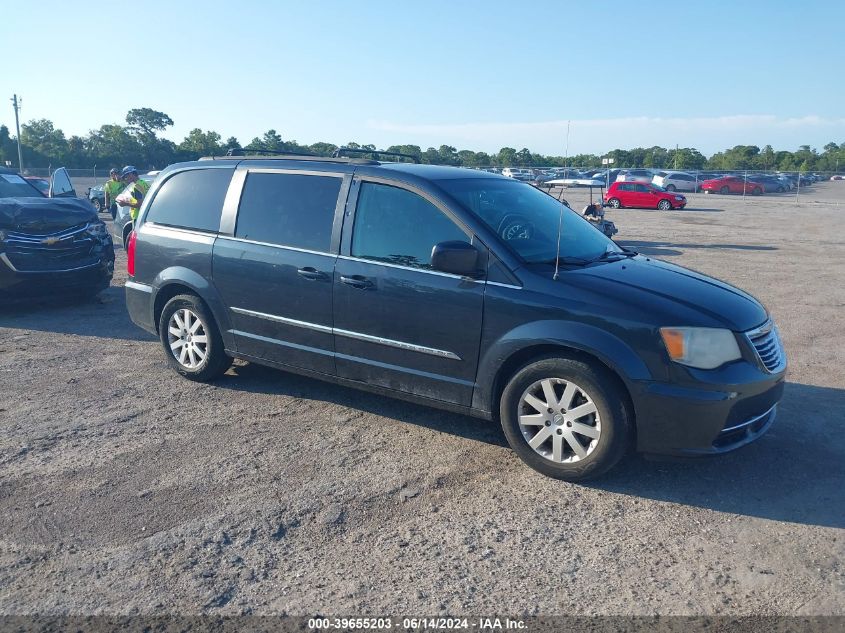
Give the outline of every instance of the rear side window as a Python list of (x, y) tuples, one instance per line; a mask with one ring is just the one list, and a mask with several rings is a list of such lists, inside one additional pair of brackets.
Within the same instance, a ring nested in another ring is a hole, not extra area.
[(173, 175), (164, 182), (156, 194), (147, 213), (145, 221), (176, 227), (216, 233), (219, 229), (222, 206), (234, 169), (199, 169), (180, 172)]
[(240, 238), (326, 253), (330, 250), (332, 227), (342, 181), (342, 177), (276, 173), (249, 173), (242, 194), (238, 215), (235, 236)]
[(355, 216), (351, 252), (354, 257), (387, 262), (417, 268), (430, 268), (432, 247), (439, 242), (456, 240), (469, 241), (468, 235), (439, 209), (425, 198), (407, 190), (391, 186), (365, 182), (361, 186)]

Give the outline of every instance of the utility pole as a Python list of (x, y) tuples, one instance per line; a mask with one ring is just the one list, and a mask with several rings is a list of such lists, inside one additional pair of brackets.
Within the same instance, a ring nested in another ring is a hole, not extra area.
[(567, 125), (566, 146), (565, 150), (564, 173), (564, 177), (568, 179), (568, 156), (569, 146), (570, 124), (571, 120), (567, 120)]
[(17, 140), (17, 144), (19, 163), (18, 167), (20, 172), (23, 172), (22, 156), (20, 132), (19, 117), (20, 101), (15, 93), (12, 99), (13, 104), (15, 112), (15, 116)]

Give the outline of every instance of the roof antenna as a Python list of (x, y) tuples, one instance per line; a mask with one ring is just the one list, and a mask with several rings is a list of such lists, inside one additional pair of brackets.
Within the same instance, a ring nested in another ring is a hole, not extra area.
[(553, 280), (557, 281), (559, 277), (560, 250), (560, 246), (562, 229), (562, 220), (564, 212), (564, 207), (563, 203), (560, 203), (560, 207), (559, 222), (557, 238), (557, 248), (555, 262), (555, 271), (553, 276)]

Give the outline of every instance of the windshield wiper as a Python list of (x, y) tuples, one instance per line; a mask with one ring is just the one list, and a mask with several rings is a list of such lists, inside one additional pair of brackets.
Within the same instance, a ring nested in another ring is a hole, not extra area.
[(591, 263), (596, 260), (586, 259), (568, 256), (559, 256), (561, 257), (535, 262), (533, 263), (554, 265), (559, 262), (560, 264), (567, 265), (585, 265)]
[(639, 254), (638, 252), (622, 247), (618, 247), (621, 249), (620, 251), (608, 250), (601, 255), (591, 261), (595, 262), (600, 261), (609, 261), (612, 256), (617, 256), (623, 258), (633, 257)]

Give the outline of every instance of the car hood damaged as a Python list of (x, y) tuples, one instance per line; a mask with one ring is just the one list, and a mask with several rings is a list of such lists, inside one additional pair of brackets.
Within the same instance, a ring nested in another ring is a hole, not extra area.
[(88, 201), (76, 198), (1, 198), (0, 203), (0, 229), (35, 235), (52, 233), (88, 222), (96, 222), (98, 218), (96, 212)]

